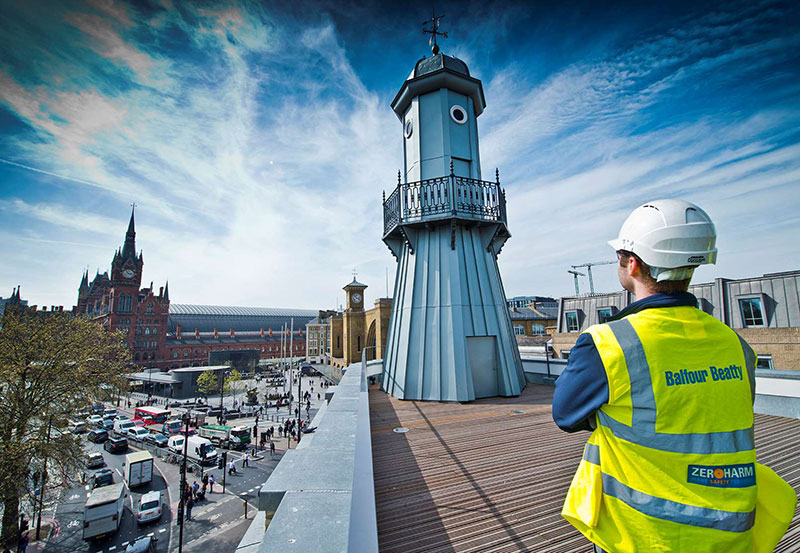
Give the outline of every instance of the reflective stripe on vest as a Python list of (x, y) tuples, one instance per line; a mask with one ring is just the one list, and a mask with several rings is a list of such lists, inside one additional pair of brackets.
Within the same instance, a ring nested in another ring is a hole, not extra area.
[[(678, 453), (697, 454), (732, 453), (754, 449), (754, 436), (753, 427), (725, 432), (671, 434), (655, 432), (656, 406), (649, 367), (641, 341), (629, 321), (624, 319), (607, 323), (622, 349), (631, 383), (632, 419), (632, 426), (625, 425), (607, 415), (601, 409), (597, 412), (599, 423), (611, 430), (615, 437), (653, 449)], [(754, 394), (755, 376), (755, 359), (750, 348), (742, 342), (752, 394)]]
[[(640, 492), (624, 484), (612, 476), (602, 472), (603, 494), (614, 497), (639, 512), (652, 517), (688, 525), (733, 532), (745, 532), (752, 528), (755, 520), (755, 509), (746, 513), (728, 511), (699, 507), (668, 500)], [(600, 466), (600, 449), (596, 444), (586, 443), (583, 458), (587, 462)]]

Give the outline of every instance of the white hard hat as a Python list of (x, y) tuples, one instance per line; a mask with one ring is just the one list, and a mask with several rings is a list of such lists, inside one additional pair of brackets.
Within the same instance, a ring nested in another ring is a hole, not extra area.
[(608, 242), (616, 251), (623, 250), (634, 253), (651, 268), (651, 275), (659, 281), (670, 280), (684, 280), (691, 277), (695, 267), (702, 264), (716, 263), (717, 251), (715, 226), (706, 212), (696, 205), (680, 199), (665, 199), (649, 202), (635, 209), (622, 225), (618, 238)]

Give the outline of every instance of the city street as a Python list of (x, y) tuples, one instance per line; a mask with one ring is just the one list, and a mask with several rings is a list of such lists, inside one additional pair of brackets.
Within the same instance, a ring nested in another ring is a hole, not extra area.
[[(52, 523), (54, 530), (43, 548), (39, 545), (32, 545), (31, 551), (43, 551), (47, 553), (123, 553), (127, 545), (140, 536), (151, 535), (158, 539), (157, 549), (159, 553), (178, 551), (180, 528), (176, 521), (179, 500), (180, 464), (169, 463), (164, 459), (166, 452), (155, 455), (153, 482), (127, 491), (120, 529), (116, 533), (96, 541), (83, 541), (82, 536), (84, 507), (91, 490), (89, 482), (62, 492), (55, 506), (45, 510), (42, 521)], [(248, 467), (242, 467), (244, 451), (227, 451), (227, 462), (234, 460), (237, 472), (231, 475), (216, 466), (204, 467), (204, 472), (215, 477), (214, 493), (209, 490), (205, 499), (196, 503), (192, 511), (192, 520), (184, 522), (183, 551), (210, 551), (219, 552), (234, 551), (256, 513), (258, 489), (266, 480), (281, 458), (287, 446), (287, 439), (279, 436), (277, 426), (288, 418), (294, 418), (295, 401), (290, 412), (285, 406), (278, 410), (266, 409), (259, 415), (258, 436), (271, 426), (275, 428), (274, 442), (277, 450), (272, 459), (268, 449), (249, 459)], [(165, 508), (160, 521), (138, 525), (135, 520), (135, 510), (142, 495), (153, 490), (161, 491)], [(127, 454), (142, 449), (130, 440), (130, 448), (126, 453), (113, 454), (104, 450), (102, 445), (85, 441), (86, 454), (96, 452), (102, 454), (107, 468), (112, 470), (115, 483), (122, 482), (123, 463)], [(324, 399), (324, 392), (320, 387), (321, 377), (303, 377), (302, 390), (310, 392), (314, 383), (309, 415), (312, 419)], [(229, 424), (253, 429), (256, 418), (249, 416), (230, 420)], [(258, 386), (260, 400), (268, 389), (264, 382), (258, 383), (249, 379), (247, 387)], [(187, 472), (187, 483), (201, 482), (202, 474)], [(134, 411), (123, 406), (117, 409), (132, 418)], [(225, 397), (225, 407), (233, 408), (234, 397)], [(219, 397), (209, 399), (210, 405), (219, 405)], [(86, 469), (86, 474), (90, 476), (99, 469)], [(180, 416), (184, 409), (176, 408), (173, 413)], [(297, 396), (297, 380), (293, 389)], [(218, 448), (220, 455), (226, 450)], [(302, 416), (307, 415), (303, 407)], [(296, 447), (296, 441), (289, 446)]]

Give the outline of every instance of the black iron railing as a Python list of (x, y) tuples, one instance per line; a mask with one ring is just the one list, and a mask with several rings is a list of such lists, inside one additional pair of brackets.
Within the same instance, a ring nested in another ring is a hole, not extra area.
[(384, 237), (390, 233), (401, 224), (410, 224), (435, 220), (454, 218), (506, 223), (505, 194), (499, 183), (499, 177), (496, 182), (484, 181), (458, 176), (452, 174), (448, 176), (407, 183), (399, 183), (391, 195), (383, 200), (384, 216)]

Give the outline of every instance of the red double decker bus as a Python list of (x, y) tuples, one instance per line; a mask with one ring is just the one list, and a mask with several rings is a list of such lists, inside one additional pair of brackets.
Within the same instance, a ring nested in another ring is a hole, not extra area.
[(162, 424), (167, 421), (171, 414), (170, 410), (152, 406), (144, 406), (142, 407), (136, 407), (134, 414), (134, 420), (144, 420), (145, 425)]

